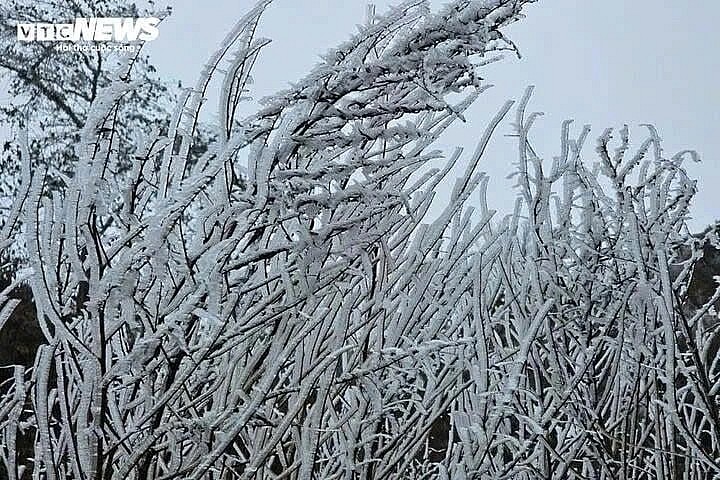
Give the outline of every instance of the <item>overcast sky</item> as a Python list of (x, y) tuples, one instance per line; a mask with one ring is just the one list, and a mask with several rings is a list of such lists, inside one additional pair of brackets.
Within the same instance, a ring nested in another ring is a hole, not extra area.
[[(567, 118), (574, 118), (576, 134), (585, 123), (591, 124), (596, 137), (608, 126), (620, 127), (628, 122), (638, 145), (645, 137), (638, 124), (653, 123), (659, 130), (668, 157), (680, 149), (693, 148), (700, 152), (703, 163), (688, 166), (689, 173), (699, 180), (700, 192), (694, 204), (692, 227), (698, 229), (720, 217), (720, 170), (717, 165), (720, 148), (720, 94), (718, 88), (720, 34), (716, 24), (720, 14), (719, 0), (670, 1), (666, 0), (542, 0), (526, 9), (528, 17), (507, 30), (521, 49), (523, 59), (509, 58), (488, 68), (482, 76), (497, 86), (479, 100), (468, 116), (469, 122), (450, 131), (441, 145), (449, 149), (457, 144), (472, 150), (486, 123), (506, 99), (518, 99), (528, 85), (536, 85), (532, 109), (545, 112), (533, 137), (539, 152), (548, 159), (559, 152), (560, 123)], [(349, 36), (364, 19), (367, 0), (276, 0), (267, 13), (259, 34), (274, 39), (257, 65), (252, 95), (262, 98), (304, 75), (318, 60), (318, 55)], [(235, 21), (255, 3), (248, 0), (178, 0), (171, 3), (174, 14), (161, 25), (159, 38), (146, 46), (163, 77), (181, 79), (185, 85), (194, 84), (197, 73)], [(492, 176), (489, 204), (505, 213), (514, 200), (511, 182), (505, 178), (511, 171), (516, 152), (511, 139), (501, 136), (512, 131), (508, 122), (502, 128), (482, 167)], [(380, 11), (391, 2), (380, 0), (374, 2)], [(436, 8), (444, 2), (434, 1)]]

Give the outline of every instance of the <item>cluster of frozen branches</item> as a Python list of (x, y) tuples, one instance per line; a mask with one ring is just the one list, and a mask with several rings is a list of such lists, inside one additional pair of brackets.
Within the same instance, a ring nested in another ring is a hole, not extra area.
[[(571, 139), (569, 121), (563, 125), (561, 152), (549, 166), (536, 156), (527, 138), (536, 115), (526, 115), (529, 91), (516, 113), (518, 201), (514, 214), (496, 222), (484, 199), (475, 213), (469, 203), (471, 192), (483, 192), (488, 179), (477, 168), (493, 132), (514, 106), (510, 101), (491, 120), (438, 218), (426, 220), (436, 189), (462, 155), (458, 150), (437, 170), (427, 165), (441, 154), (428, 148), (485, 88), (476, 72), (496, 52), (514, 48), (499, 29), (518, 18), (526, 0), (455, 1), (436, 15), (421, 0), (408, 2), (373, 20), (290, 90), (270, 98), (259, 113), (239, 120), (234, 113), (250, 85), (250, 71), (267, 40), (253, 38), (266, 0), (239, 22), (178, 107), (168, 130), (147, 139), (128, 176), (112, 179), (118, 148), (114, 113), (121, 98), (134, 87), (128, 68), (97, 98), (83, 130), (77, 169), (60, 190), (44, 196), (44, 172), (31, 172), (25, 155), (24, 193), (3, 233), (11, 242), (15, 218), (22, 213), (33, 266), (15, 280), (30, 283), (45, 339), (30, 370), (17, 367), (0, 400), (0, 453), (10, 477), (111, 479), (396, 478), (710, 478), (720, 472), (719, 366), (711, 361), (717, 348), (711, 307), (720, 291), (700, 310), (683, 308), (683, 291), (698, 255), (679, 263), (669, 245), (683, 241), (685, 216), (695, 188), (680, 165), (689, 151), (665, 159), (655, 129), (633, 154), (625, 127), (614, 150), (609, 129), (599, 138), (595, 162), (582, 158), (589, 128)], [(222, 78), (218, 139), (198, 162), (187, 162), (207, 85), (215, 75)], [(34, 454), (15, 448), (22, 437), (31, 437)], [(0, 327), (16, 302), (4, 298)]]

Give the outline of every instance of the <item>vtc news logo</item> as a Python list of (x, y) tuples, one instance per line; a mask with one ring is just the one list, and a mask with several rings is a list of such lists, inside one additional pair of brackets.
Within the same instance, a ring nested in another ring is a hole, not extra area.
[(74, 23), (61, 24), (45, 23), (23, 23), (17, 24), (17, 39), (21, 41), (46, 41), (61, 42), (66, 41), (77, 42), (81, 39), (87, 41), (112, 41), (117, 42), (150, 41), (155, 39), (159, 36), (158, 26), (160, 19), (155, 17), (139, 18), (109, 18), (76, 18)]

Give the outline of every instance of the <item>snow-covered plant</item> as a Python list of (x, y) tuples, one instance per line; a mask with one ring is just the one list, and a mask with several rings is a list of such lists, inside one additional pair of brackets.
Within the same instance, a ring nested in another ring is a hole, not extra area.
[[(59, 51), (58, 43), (40, 41), (26, 42), (17, 40), (17, 25), (24, 23), (68, 23), (76, 18), (103, 17), (130, 17), (163, 16), (150, 0), (146, 3), (149, 8), (140, 8), (136, 4), (122, 0), (48, 0), (41, 2), (30, 0), (6, 0), (0, 7), (0, 76), (9, 97), (0, 108), (0, 117), (6, 128), (17, 130), (24, 128), (31, 132), (29, 144), (36, 163), (45, 163), (64, 173), (72, 172), (76, 158), (72, 146), (79, 141), (79, 134), (90, 108), (101, 90), (109, 84), (117, 62), (116, 55), (108, 51), (81, 49)], [(169, 86), (158, 78), (155, 68), (145, 54), (135, 57), (133, 69), (135, 77), (141, 84), (124, 98), (119, 113), (121, 120), (117, 133), (123, 136), (123, 149), (133, 149), (131, 139), (135, 130), (146, 129), (164, 116), (166, 108), (173, 96)], [(3, 170), (4, 177), (11, 173)]]
[[(0, 108), (0, 121), (7, 132), (29, 131), (28, 146), (34, 168), (49, 168), (47, 173), (48, 191), (53, 191), (61, 182), (61, 175), (73, 175), (77, 159), (74, 148), (80, 141), (80, 133), (92, 105), (101, 90), (109, 85), (118, 60), (115, 52), (96, 49), (58, 49), (60, 43), (39, 41), (26, 42), (17, 40), (17, 25), (23, 23), (67, 23), (76, 18), (165, 16), (168, 11), (160, 11), (151, 0), (144, 2), (146, 9), (125, 0), (4, 0), (0, 6), (0, 80), (7, 92)], [(120, 159), (116, 166), (118, 176), (126, 171), (130, 163), (130, 158), (139, 146), (134, 140), (139, 131), (149, 132), (153, 126), (165, 124), (168, 110), (174, 102), (178, 90), (172, 82), (160, 80), (155, 67), (146, 55), (139, 52), (133, 60), (133, 77), (138, 86), (124, 95), (116, 111), (117, 119), (115, 135), (120, 137), (118, 144)], [(20, 153), (17, 145), (3, 137), (3, 147), (0, 153), (0, 229), (4, 225), (11, 208), (9, 204), (18, 194), (20, 183)], [(12, 248), (1, 253), (0, 285), (4, 285), (22, 267), (27, 254), (21, 238)], [(204, 149), (208, 134), (203, 127), (195, 146), (196, 151)]]
[[(1, 455), (10, 477), (119, 479), (388, 478), (708, 478), (718, 472), (717, 366), (706, 361), (713, 333), (707, 309), (682, 309), (682, 289), (692, 274), (694, 255), (681, 266), (667, 244), (682, 242), (688, 205), (695, 188), (680, 165), (687, 152), (665, 159), (656, 130), (632, 153), (627, 128), (621, 129), (619, 145), (612, 151), (610, 129), (599, 138), (595, 163), (583, 158), (588, 126), (573, 140), (569, 121), (563, 125), (560, 154), (548, 166), (533, 151), (528, 136), (536, 115), (525, 115), (531, 92), (520, 101), (516, 116), (518, 201), (514, 214), (495, 222), (483, 194), (488, 180), (478, 167), (492, 134), (514, 106), (508, 101), (488, 124), (439, 216), (427, 216), (440, 184), (463, 155), (459, 149), (434, 170), (434, 141), (486, 88), (477, 72), (497, 51), (514, 48), (500, 30), (519, 17), (526, 0), (454, 1), (434, 15), (424, 0), (393, 7), (331, 53), (304, 79), (269, 99), (258, 113), (239, 120), (234, 113), (251, 85), (250, 72), (267, 40), (253, 37), (267, 1), (262, 1), (236, 25), (203, 71), (197, 85), (183, 96), (165, 134), (147, 137), (126, 180), (111, 181), (119, 147), (114, 111), (134, 86), (129, 66), (99, 95), (82, 130), (76, 171), (53, 196), (43, 196), (45, 177), (25, 164), (26, 193), (10, 218), (24, 215), (33, 267), (18, 278), (30, 282), (45, 340), (30, 371), (16, 368), (0, 402)], [(217, 139), (197, 163), (188, 162), (204, 94), (214, 76), (222, 82)], [(33, 438), (32, 459), (19, 453), (18, 438)], [(0, 327), (16, 302), (3, 300)], [(481, 192), (478, 209), (471, 206), (471, 193)], [(12, 240), (12, 221), (2, 237)]]

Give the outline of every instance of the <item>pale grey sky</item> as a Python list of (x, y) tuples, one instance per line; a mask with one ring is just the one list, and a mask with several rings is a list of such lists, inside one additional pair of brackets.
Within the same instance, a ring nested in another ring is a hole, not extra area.
[[(527, 9), (527, 18), (508, 29), (524, 55), (520, 60), (512, 58), (488, 68), (484, 78), (497, 85), (472, 108), (468, 124), (456, 127), (443, 141), (444, 148), (462, 144), (471, 150), (490, 117), (507, 98), (519, 99), (527, 85), (536, 85), (532, 109), (547, 112), (536, 127), (534, 139), (540, 153), (549, 159), (558, 152), (561, 121), (573, 117), (577, 133), (588, 122), (596, 137), (608, 126), (620, 127), (628, 122), (639, 146), (645, 132), (637, 126), (643, 123), (654, 123), (662, 136), (667, 155), (686, 148), (697, 148), (704, 162), (688, 166), (690, 174), (699, 180), (700, 192), (694, 204), (692, 226), (697, 229), (720, 217), (719, 195), (720, 173), (717, 163), (720, 152), (720, 96), (717, 77), (720, 72), (720, 29), (716, 28), (720, 13), (720, 2), (713, 0), (673, 1), (663, 0), (541, 0)], [(364, 18), (368, 0), (276, 0), (267, 13), (259, 34), (274, 39), (257, 65), (253, 95), (260, 97), (270, 94), (304, 75), (318, 59), (318, 55), (347, 37)], [(177, 0), (171, 3), (175, 13), (160, 26), (160, 37), (147, 46), (163, 77), (182, 79), (185, 85), (194, 83), (198, 71), (235, 21), (255, 3), (249, 0)], [(492, 178), (489, 193), (490, 206), (505, 212), (515, 199), (507, 176), (516, 157), (512, 141), (499, 135), (483, 166)], [(379, 11), (392, 2), (388, 0), (376, 0)], [(499, 133), (511, 132), (507, 123)], [(436, 0), (435, 8), (444, 3)]]

